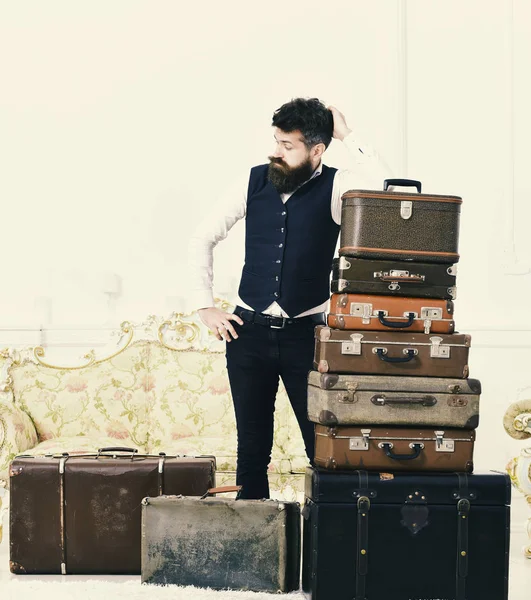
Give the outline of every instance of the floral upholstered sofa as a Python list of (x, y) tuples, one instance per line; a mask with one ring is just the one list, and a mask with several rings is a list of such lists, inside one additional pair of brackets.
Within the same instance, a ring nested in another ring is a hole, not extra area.
[[(174, 313), (168, 320), (152, 316), (139, 325), (125, 321), (102, 357), (92, 350), (76, 363), (61, 365), (47, 358), (47, 350), (41, 347), (17, 349), (0, 348), (0, 488), (4, 488), (3, 500), (5, 513), (10, 462), (16, 454), (41, 454), (93, 452), (103, 447), (120, 446), (136, 448), (139, 453), (198, 454), (214, 454), (217, 460), (217, 484), (229, 484), (235, 481), (236, 451), (236, 427), (226, 368), (225, 343), (217, 340), (201, 323), (197, 314)], [(276, 402), (274, 446), (269, 476), (272, 497), (302, 500), (304, 473), (307, 462), (301, 435), (282, 384)], [(218, 301), (218, 306), (228, 309), (229, 303)]]
[[(506, 411), (504, 417), (504, 426), (507, 433), (512, 437), (516, 439), (522, 440), (531, 438), (531, 400), (527, 399), (516, 402), (510, 405)], [(520, 455), (512, 459), (507, 466), (507, 471), (511, 478), (514, 487), (524, 494), (524, 495), (531, 509), (531, 447), (522, 449)], [(527, 522), (527, 531), (529, 538), (529, 543), (524, 548), (524, 553), (527, 558), (531, 559), (531, 516)]]

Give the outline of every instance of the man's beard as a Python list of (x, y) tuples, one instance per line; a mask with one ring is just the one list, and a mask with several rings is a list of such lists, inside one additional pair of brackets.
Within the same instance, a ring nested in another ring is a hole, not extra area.
[(282, 159), (270, 156), (269, 158), (270, 162), (268, 169), (268, 179), (280, 194), (285, 193), (292, 193), (301, 185), (310, 179), (314, 170), (309, 157), (301, 164), (296, 167), (290, 167), (283, 162)]

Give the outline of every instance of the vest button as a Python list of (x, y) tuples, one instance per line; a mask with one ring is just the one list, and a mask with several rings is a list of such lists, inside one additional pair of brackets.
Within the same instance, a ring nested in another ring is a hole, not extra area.
[(278, 297), (279, 295), (278, 291), (277, 293), (276, 291), (274, 294), (275, 297)]
[(280, 214), (283, 216), (285, 216), (287, 214), (286, 211), (284, 211)]
[(281, 263), (281, 260), (276, 260), (276, 263), (279, 264)]
[(281, 243), (277, 246), (280, 248), (284, 247), (283, 246), (283, 244)]
[(279, 281), (279, 276), (276, 276), (275, 279), (277, 281)]
[(286, 230), (284, 228), (280, 228), (280, 232), (284, 233), (283, 232)]

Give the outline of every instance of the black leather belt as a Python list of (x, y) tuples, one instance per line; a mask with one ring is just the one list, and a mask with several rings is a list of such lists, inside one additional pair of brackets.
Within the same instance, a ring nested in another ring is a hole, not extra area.
[(272, 328), (281, 329), (288, 325), (306, 324), (310, 323), (321, 324), (325, 324), (325, 313), (318, 313), (296, 318), (288, 318), (260, 313), (236, 306), (234, 313), (240, 317), (244, 322), (248, 322), (270, 327)]

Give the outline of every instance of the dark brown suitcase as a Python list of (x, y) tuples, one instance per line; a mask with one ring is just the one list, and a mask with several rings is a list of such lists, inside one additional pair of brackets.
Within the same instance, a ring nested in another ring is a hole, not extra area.
[(469, 376), (468, 359), (472, 336), (463, 334), (416, 334), (401, 332), (353, 331), (332, 329), (319, 324), (315, 329), (315, 345), (314, 368), (322, 373), (339, 373), (385, 375), (402, 375), (459, 378), (465, 378)]
[(456, 284), (457, 266), (445, 264), (391, 260), (373, 260), (366, 258), (358, 258), (342, 256), (333, 260), (331, 291), (337, 293), (375, 294), (401, 296), (449, 299), (455, 300), (457, 295)]
[(405, 427), (401, 428), (392, 428), (368, 425), (364, 427), (348, 426), (327, 427), (322, 425), (315, 425), (315, 465), (328, 469), (357, 469), (387, 471), (449, 471), (472, 472), (475, 431), (449, 428), (443, 429)]
[[(339, 255), (376, 259), (390, 259), (446, 263), (452, 264), (459, 260), (458, 245), (461, 198), (456, 196), (421, 194), (421, 185), (419, 181), (405, 180), (385, 180), (384, 191), (368, 190), (353, 190), (343, 193)], [(387, 192), (388, 185), (415, 186), (419, 193)]]
[(395, 330), (424, 333), (454, 333), (455, 325), (453, 318), (454, 306), (452, 300), (375, 295), (353, 294), (345, 293), (343, 294), (332, 294), (330, 304), (330, 313), (327, 320), (329, 326), (338, 329), (391, 331)]
[(137, 455), (135, 450), (119, 448), (101, 450), (99, 454), (50, 456), (43, 457), (19, 456), (12, 461), (10, 468), (10, 570), (16, 574), (141, 574), (141, 503), (143, 498), (167, 493), (200, 496), (215, 484), (215, 458), (211, 456), (197, 457), (179, 457), (160, 455)]

